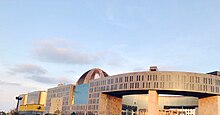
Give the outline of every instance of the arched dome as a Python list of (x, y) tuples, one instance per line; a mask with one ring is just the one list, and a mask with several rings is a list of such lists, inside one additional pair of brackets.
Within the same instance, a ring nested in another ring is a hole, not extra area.
[(77, 82), (77, 85), (84, 84), (90, 83), (89, 82), (89, 81), (94, 79), (99, 78), (107, 77), (109, 75), (107, 73), (102, 70), (98, 68), (94, 68), (94, 69), (89, 70), (82, 75)]

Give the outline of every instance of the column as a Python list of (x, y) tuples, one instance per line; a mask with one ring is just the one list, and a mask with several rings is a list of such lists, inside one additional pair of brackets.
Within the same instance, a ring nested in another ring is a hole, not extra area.
[(99, 115), (121, 115), (122, 113), (122, 98), (117, 98), (119, 97), (111, 96), (106, 94), (102, 94), (100, 95), (99, 104)]
[(209, 96), (211, 97), (199, 98), (198, 101), (198, 112), (199, 114), (197, 115), (220, 115), (220, 96)]
[(149, 90), (148, 93), (148, 113), (147, 111), (148, 115), (159, 115), (158, 99), (158, 94), (156, 90)]

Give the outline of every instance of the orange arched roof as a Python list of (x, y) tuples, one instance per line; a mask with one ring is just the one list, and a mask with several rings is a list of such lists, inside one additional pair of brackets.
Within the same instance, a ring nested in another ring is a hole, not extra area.
[(94, 69), (89, 70), (82, 75), (77, 82), (77, 85), (84, 84), (86, 84), (90, 82), (90, 80), (91, 80), (95, 79), (95, 75), (98, 74), (99, 76), (99, 78), (101, 78), (109, 76), (107, 73), (102, 70), (98, 68), (94, 68)]

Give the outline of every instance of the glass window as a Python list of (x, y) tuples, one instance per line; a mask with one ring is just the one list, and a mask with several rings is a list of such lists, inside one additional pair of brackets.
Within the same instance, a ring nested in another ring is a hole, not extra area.
[(124, 89), (127, 89), (127, 83), (124, 84)]
[(134, 83), (130, 83), (130, 88), (134, 88)]

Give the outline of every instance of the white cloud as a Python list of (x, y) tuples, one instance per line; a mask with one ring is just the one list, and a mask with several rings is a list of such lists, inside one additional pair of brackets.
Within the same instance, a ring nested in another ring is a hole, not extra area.
[[(66, 83), (68, 83), (70, 82), (70, 80), (64, 77), (48, 77), (48, 71), (40, 66), (33, 64), (20, 64), (18, 65), (13, 66), (15, 67), (8, 69), (10, 70), (9, 73), (13, 75), (15, 76), (13, 77), (22, 77), (39, 83), (48, 84)], [(13, 83), (9, 83), (1, 81), (0, 82), (1, 83), (9, 85), (18, 85), (20, 84)]]
[[(38, 47), (34, 49), (33, 53), (40, 61), (57, 63), (68, 64), (90, 64), (98, 62), (102, 56), (100, 53), (84, 53), (82, 49), (76, 46), (72, 46), (71, 48), (70, 44), (71, 44), (75, 45), (73, 43), (69, 43), (65, 40), (62, 40), (60, 43), (60, 40), (46, 40), (38, 42)], [(79, 44), (78, 45), (79, 47)]]
[(21, 84), (17, 83), (8, 82), (0, 80), (0, 85), (5, 86), (9, 86), (7, 85), (12, 86), (21, 86)]
[(46, 74), (47, 72), (47, 70), (37, 65), (33, 64), (18, 64), (20, 65), (15, 65), (15, 67), (9, 69), (11, 70), (10, 73), (15, 74), (38, 74), (36, 75), (42, 74)]

